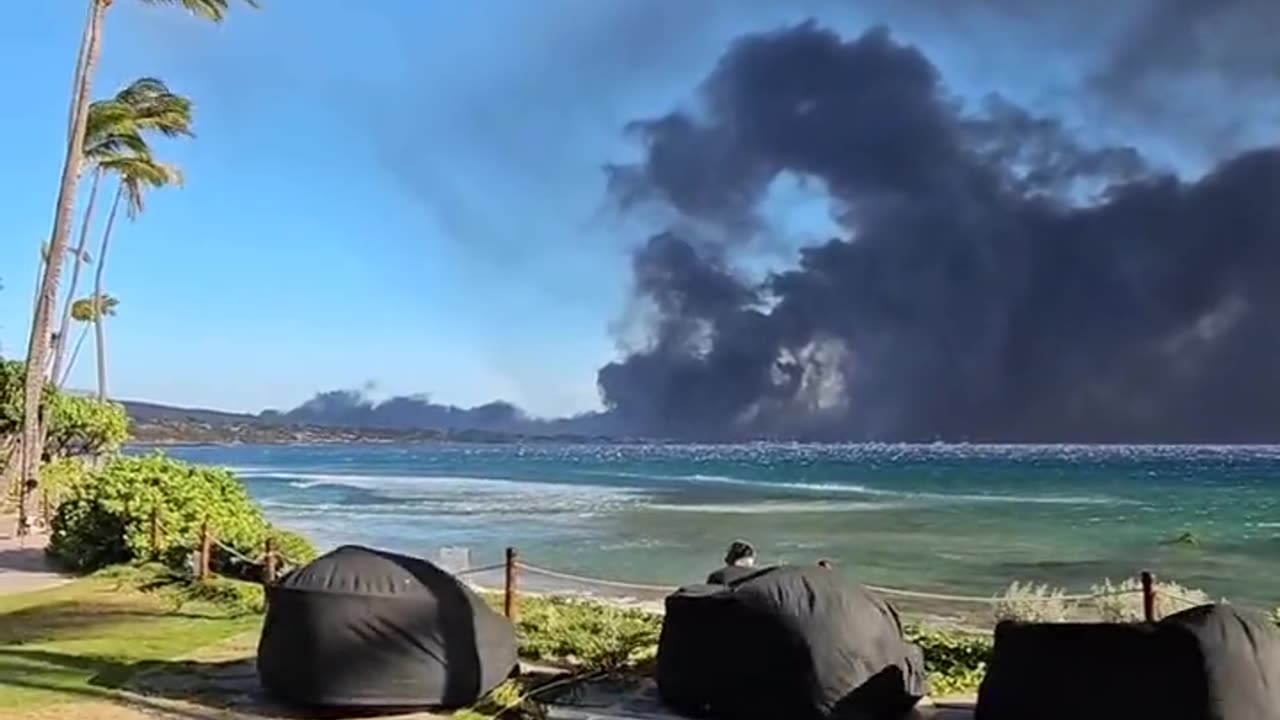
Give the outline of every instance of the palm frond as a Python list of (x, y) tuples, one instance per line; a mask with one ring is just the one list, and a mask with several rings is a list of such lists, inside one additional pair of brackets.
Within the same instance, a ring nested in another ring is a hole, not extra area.
[[(194, 15), (217, 22), (221, 21), (225, 18), (229, 4), (228, 0), (142, 0), (145, 4), (171, 6), (181, 6)], [(242, 0), (247, 6), (254, 8), (259, 7), (258, 0)]]
[(190, 99), (172, 92), (164, 82), (156, 78), (145, 77), (135, 81), (117, 93), (113, 100), (131, 113), (129, 119), (137, 132), (156, 131), (170, 137), (193, 135), (191, 128), (192, 116), (192, 103)]
[(129, 153), (146, 155), (149, 151), (143, 135), (147, 132), (158, 132), (166, 137), (191, 136), (192, 104), (190, 100), (174, 93), (159, 79), (147, 77), (136, 81), (121, 90), (112, 99), (96, 101), (90, 105), (85, 134), (85, 158), (91, 162), (98, 162), (111, 156)]
[(102, 162), (101, 166), (104, 171), (118, 175), (126, 204), (126, 214), (131, 219), (135, 219), (145, 208), (145, 195), (147, 190), (173, 185), (181, 186), (183, 179), (182, 173), (176, 166), (158, 161), (148, 155), (142, 156), (131, 155), (111, 158)]
[(72, 320), (83, 323), (92, 322), (98, 314), (100, 308), (102, 317), (116, 316), (116, 309), (119, 304), (119, 300), (111, 295), (104, 293), (101, 297), (99, 305), (95, 306), (95, 296), (91, 295), (73, 301), (71, 310)]

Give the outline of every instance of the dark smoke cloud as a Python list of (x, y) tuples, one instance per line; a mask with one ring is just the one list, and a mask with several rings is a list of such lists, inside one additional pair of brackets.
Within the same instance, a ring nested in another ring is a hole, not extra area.
[(975, 0), (961, 4), (939, 0), (858, 0), (890, 17), (915, 14), (984, 35), (974, 42), (999, 43), (1001, 39), (1030, 42), (1039, 53), (1034, 62), (1058, 61), (1076, 67), (1079, 94), (1095, 101), (1090, 121), (1101, 124), (1125, 124), (1195, 150), (1223, 154), (1267, 140), (1280, 120), (1280, 44), (1273, 39), (1280, 35), (1280, 4), (1270, 0), (1082, 0), (1066, 3), (1049, 0)]
[[(1280, 153), (1270, 148), (1237, 155), (1193, 182), (1151, 170), (1134, 148), (1088, 148), (1057, 124), (994, 96), (973, 109), (950, 96), (931, 61), (878, 28), (850, 40), (810, 23), (736, 40), (700, 88), (698, 108), (634, 124), (646, 150), (642, 163), (609, 169), (610, 190), (627, 206), (640, 201), (667, 205), (680, 219), (637, 250), (633, 261), (637, 298), (652, 307), (650, 344), (601, 369), (598, 379), (606, 404), (620, 420), (647, 434), (705, 439), (777, 436), (824, 439), (1059, 441), (1252, 441), (1280, 439)], [(758, 283), (737, 269), (762, 221), (761, 205), (773, 181), (783, 176), (805, 178), (826, 190), (841, 236), (800, 251), (796, 264)], [(1139, 56), (1158, 68), (1162, 57), (1153, 38)]]
[[(1280, 33), (1280, 4), (1272, 0), (1157, 0), (1129, 24), (1089, 83), (1113, 109), (1136, 116), (1185, 138), (1200, 138), (1214, 149), (1228, 150), (1254, 139), (1260, 126), (1274, 129), (1280, 117), (1280, 107), (1274, 100), (1280, 90), (1280, 45), (1274, 40)], [(1265, 107), (1265, 118), (1257, 117)]]

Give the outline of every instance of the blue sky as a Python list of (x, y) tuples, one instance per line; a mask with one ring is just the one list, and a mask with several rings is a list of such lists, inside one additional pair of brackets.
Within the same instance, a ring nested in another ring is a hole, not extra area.
[[(680, 3), (642, 0), (486, 0), (472, 3), (413, 0), (266, 0), (258, 13), (242, 9), (221, 26), (206, 25), (178, 11), (118, 0), (109, 14), (96, 98), (142, 75), (157, 76), (196, 101), (196, 140), (161, 145), (160, 152), (185, 170), (186, 187), (154, 194), (141, 220), (118, 227), (108, 265), (108, 290), (122, 300), (109, 332), (111, 392), (118, 397), (241, 410), (292, 406), (321, 390), (372, 385), (380, 395), (426, 392), (439, 401), (468, 405), (502, 397), (546, 416), (596, 407), (595, 370), (617, 352), (610, 328), (626, 307), (628, 250), (646, 236), (643, 222), (618, 218), (604, 199), (601, 164), (635, 157), (621, 129), (630, 120), (665, 112), (687, 101), (732, 37), (811, 15), (852, 33), (879, 18), (925, 48), (955, 90), (968, 95), (996, 89), (1040, 109), (1073, 108), (1071, 62), (1043, 55), (1036, 64), (1008, 61), (1028, 50), (991, 23), (963, 29), (916, 17), (893, 17), (827, 0)], [(84, 2), (57, 0), (15, 5), (0, 28), (0, 64), (11, 70), (7, 95), (24, 103), (3, 119), (8, 154), (0, 169), (0, 347), (7, 356), (25, 351), (38, 244), (50, 228), (72, 68)], [(71, 385), (91, 386), (92, 365), (86, 353)], [(820, 225), (822, 213), (809, 208), (795, 223)]]

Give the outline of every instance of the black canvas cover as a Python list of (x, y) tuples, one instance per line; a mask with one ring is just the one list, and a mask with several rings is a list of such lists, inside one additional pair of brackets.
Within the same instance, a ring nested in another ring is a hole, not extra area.
[(257, 655), (258, 674), (265, 691), (282, 700), (310, 707), (458, 707), (472, 704), (508, 677), (516, 666), (516, 639), (513, 625), (453, 576), (422, 559), (356, 546), (343, 546), (296, 570), (268, 590), (268, 606)]
[(781, 566), (763, 569), (727, 585), (700, 585), (683, 588), (668, 597), (657, 659), (657, 683), (662, 699), (675, 710), (689, 715), (740, 720), (800, 720), (901, 718), (927, 691), (921, 649), (905, 641), (897, 614), (889, 605), (861, 587), (842, 581), (836, 570), (812, 567)]
[(1264, 617), (1227, 605), (1206, 605), (1175, 614), (1155, 623), (1108, 624), (1102, 623), (1021, 624), (1003, 623), (997, 627), (992, 658), (980, 690), (976, 711), (976, 720), (1080, 720), (1131, 720), (1137, 717), (1165, 720), (1280, 720), (1280, 632)]
[(727, 565), (714, 571), (709, 574), (706, 582), (709, 584), (726, 585), (742, 579), (757, 572), (755, 568), (730, 565)]

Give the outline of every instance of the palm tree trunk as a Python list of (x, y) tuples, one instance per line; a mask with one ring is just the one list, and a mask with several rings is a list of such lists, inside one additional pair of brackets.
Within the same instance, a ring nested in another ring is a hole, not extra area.
[(48, 259), (48, 243), (42, 243), (40, 248), (36, 273), (33, 291), (32, 318), (34, 315), (39, 303), (41, 284), (43, 276)]
[(105, 227), (98, 256), (94, 284), (94, 309), (93, 318), (95, 333), (97, 360), (98, 400), (107, 401), (106, 376), (106, 359), (104, 317), (105, 313), (103, 287), (103, 281), (106, 256), (112, 231), (120, 202), (123, 195), (124, 185), (122, 181), (118, 186)]
[(56, 383), (61, 376), (62, 362), (65, 354), (72, 318), (72, 309), (80, 276), (85, 261), (90, 225), (103, 172), (99, 168), (94, 174), (73, 263), (72, 271), (64, 304), (62, 321), (56, 335), (56, 344), (54, 348), (50, 380)]
[(57, 288), (73, 219), (76, 189), (83, 153), (87, 111), (93, 78), (100, 52), (102, 24), (107, 6), (102, 0), (91, 0), (92, 6), (84, 32), (87, 38), (85, 60), (78, 87), (72, 100), (73, 114), (72, 131), (67, 147), (60, 180), (48, 258), (39, 287), (39, 295), (32, 323), (26, 362), (23, 415), (22, 485), (20, 489), (19, 534), (29, 533), (32, 506), (42, 455), (40, 444), (42, 396), (49, 350), (51, 317), (57, 294)]
[(64, 387), (74, 367), (90, 328), (89, 323), (84, 323), (81, 329), (71, 354), (61, 377), (57, 382), (57, 387), (60, 389)]
[[(77, 59), (73, 75), (73, 81), (70, 94), (72, 98), (76, 97), (84, 77), (91, 33), (86, 31), (82, 33), (77, 55)], [(69, 105), (67, 143), (70, 144), (75, 131), (77, 113), (79, 109), (78, 105), (74, 102)], [(87, 28), (92, 21), (93, 15), (96, 11), (97, 0), (90, 0), (85, 23)]]
[(6, 438), (0, 446), (0, 458), (3, 462), (3, 469), (0, 473), (0, 507), (7, 507), (9, 503), (14, 481), (18, 476), (18, 472), (20, 467), (18, 449), (18, 436), (14, 435)]

